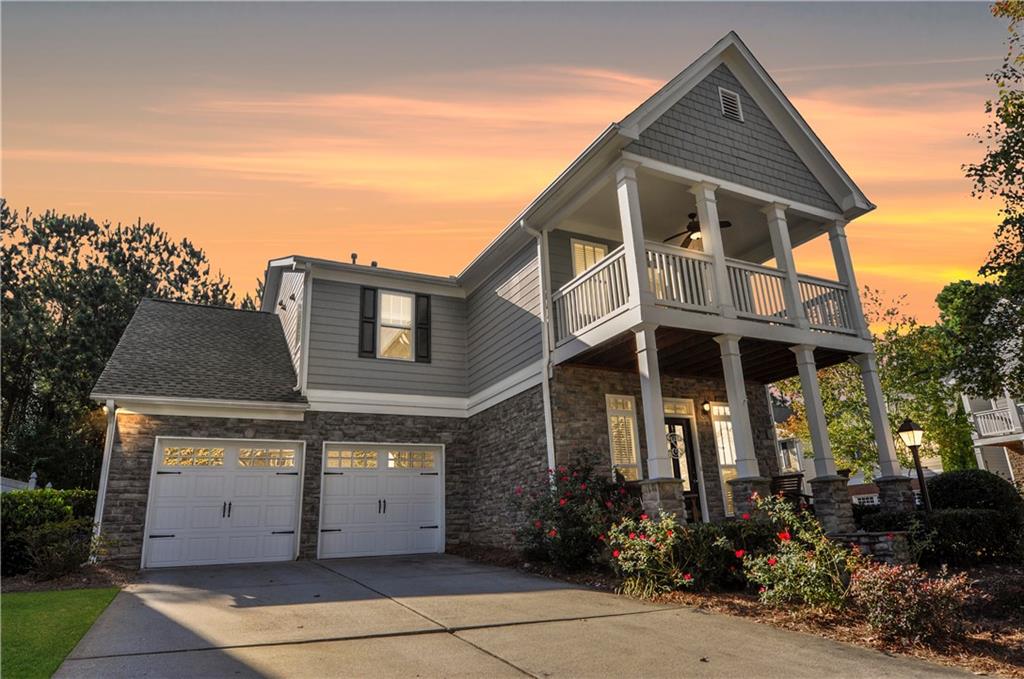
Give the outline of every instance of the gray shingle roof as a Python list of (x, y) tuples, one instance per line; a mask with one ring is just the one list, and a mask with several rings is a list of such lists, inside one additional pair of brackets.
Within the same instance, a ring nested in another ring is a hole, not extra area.
[(304, 403), (306, 398), (293, 389), (297, 379), (281, 323), (275, 314), (149, 299), (144, 299), (140, 303), (95, 386), (93, 393), (99, 395), (175, 397), (287, 403)]

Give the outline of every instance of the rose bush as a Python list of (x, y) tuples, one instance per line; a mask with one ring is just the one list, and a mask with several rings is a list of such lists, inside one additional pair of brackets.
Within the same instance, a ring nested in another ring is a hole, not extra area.
[(522, 522), (516, 533), (517, 542), (527, 557), (550, 562), (566, 570), (575, 571), (588, 567), (598, 561), (605, 549), (607, 529), (621, 517), (637, 516), (640, 512), (639, 498), (626, 485), (621, 477), (609, 479), (597, 476), (589, 467), (560, 467), (516, 485), (513, 489), (514, 504)]
[(796, 509), (792, 504), (780, 497), (756, 498), (758, 508), (778, 527), (774, 549), (760, 555), (743, 556), (744, 569), (748, 579), (759, 586), (760, 598), (766, 604), (775, 605), (792, 603), (805, 604), (812, 607), (836, 609), (841, 607), (847, 599), (851, 575), (866, 562), (856, 548), (849, 548), (827, 537), (821, 525), (810, 513)]
[(650, 599), (657, 594), (692, 586), (694, 581), (693, 575), (680, 565), (677, 558), (679, 527), (675, 515), (663, 514), (656, 519), (642, 513), (637, 519), (627, 517), (612, 527), (606, 536), (611, 552), (613, 566), (624, 579), (620, 589), (625, 594)]

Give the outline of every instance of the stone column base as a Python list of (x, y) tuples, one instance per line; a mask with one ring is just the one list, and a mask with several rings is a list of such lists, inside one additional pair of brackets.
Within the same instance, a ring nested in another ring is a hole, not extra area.
[(680, 523), (685, 523), (687, 519), (685, 503), (683, 495), (684, 491), (682, 481), (674, 478), (665, 479), (645, 479), (637, 482), (641, 489), (642, 497), (642, 504), (646, 513), (652, 517), (662, 513), (668, 513), (675, 514)]
[(887, 476), (874, 479), (879, 491), (879, 501), (883, 511), (893, 512), (915, 511), (916, 503), (909, 476)]
[(843, 476), (835, 476), (823, 476), (815, 478), (810, 481), (814, 503), (815, 516), (822, 525), (827, 534), (846, 533), (856, 530), (848, 487), (848, 479)]
[(745, 513), (753, 513), (757, 511), (756, 502), (751, 498), (755, 493), (762, 498), (770, 493), (770, 480), (763, 477), (744, 477), (728, 480), (728, 483), (732, 491), (734, 515), (739, 516)]

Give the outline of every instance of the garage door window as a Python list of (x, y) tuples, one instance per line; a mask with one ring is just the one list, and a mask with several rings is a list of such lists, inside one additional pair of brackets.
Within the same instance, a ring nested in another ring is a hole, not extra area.
[(378, 467), (378, 451), (374, 450), (363, 450), (347, 448), (327, 448), (326, 453), (326, 466), (330, 468), (375, 469)]
[(294, 450), (259, 448), (242, 448), (239, 452), (239, 465), (243, 467), (260, 468), (295, 468), (295, 457), (296, 453)]
[(410, 450), (408, 451), (388, 451), (388, 468), (395, 469), (432, 469), (435, 464), (434, 451)]
[(176, 447), (164, 447), (163, 460), (163, 466), (200, 466), (204, 467), (223, 466), (224, 462), (224, 448)]

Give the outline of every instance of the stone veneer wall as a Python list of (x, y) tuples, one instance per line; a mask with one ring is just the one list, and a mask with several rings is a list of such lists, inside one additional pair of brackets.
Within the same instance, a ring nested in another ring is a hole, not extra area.
[(468, 419), (436, 417), (310, 412), (302, 422), (242, 419), (118, 414), (103, 520), (103, 534), (112, 541), (111, 560), (139, 566), (156, 436), (300, 440), (306, 442), (299, 556), (315, 559), (319, 529), (320, 477), (323, 441), (407, 442), (445, 444), (446, 542), (476, 542), (493, 545), (508, 541), (511, 535), (507, 500), (513, 478), (522, 471), (546, 468), (542, 389), (539, 385)]
[[(551, 384), (552, 414), (554, 425), (555, 455), (557, 464), (576, 464), (587, 462), (597, 470), (610, 472), (610, 450), (605, 394), (633, 395), (636, 399), (641, 461), (646, 473), (646, 448), (639, 377), (637, 373), (607, 370), (582, 366), (557, 366)], [(702, 401), (727, 402), (724, 380), (712, 378), (686, 378), (662, 376), (663, 398), (692, 398), (696, 412), (697, 438), (709, 515), (712, 520), (724, 518), (724, 501), (720, 479), (714, 433), (709, 415), (700, 410)], [(761, 474), (768, 477), (778, 473), (778, 463), (775, 446), (774, 424), (764, 386), (748, 382), (747, 393), (756, 454)]]

